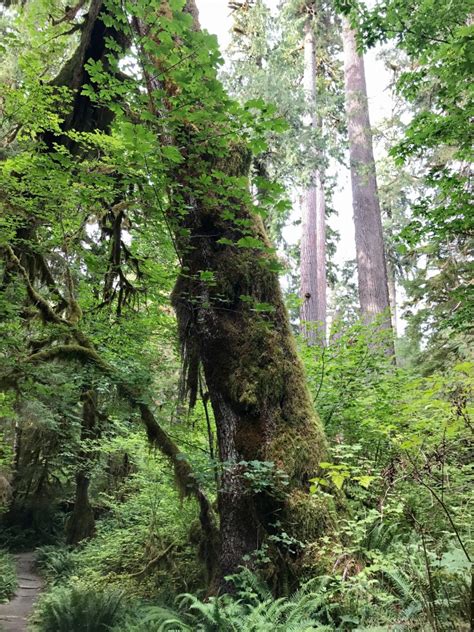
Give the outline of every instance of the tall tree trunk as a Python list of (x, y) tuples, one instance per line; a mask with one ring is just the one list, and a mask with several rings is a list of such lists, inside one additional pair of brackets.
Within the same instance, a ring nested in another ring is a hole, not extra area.
[[(93, 535), (95, 528), (95, 522), (93, 510), (89, 499), (90, 469), (93, 463), (94, 458), (87, 447), (82, 447), (79, 453), (79, 466), (75, 478), (76, 488), (74, 508), (66, 524), (66, 540), (68, 544), (75, 544)], [(92, 390), (86, 389), (82, 396), (83, 403), (81, 433), (81, 443), (95, 438), (97, 434), (97, 413), (96, 409), (97, 401), (96, 393)]]
[(350, 164), (355, 232), (359, 295), (362, 317), (367, 322), (372, 322), (379, 314), (387, 314), (383, 324), (386, 328), (391, 328), (388, 286), (381, 217), (372, 142), (372, 136), (369, 116), (364, 63), (363, 57), (358, 53), (355, 34), (347, 18), (343, 18), (344, 69), (345, 75), (346, 108), (349, 142)]
[[(327, 306), (326, 289), (327, 285), (326, 276), (326, 237), (325, 214), (325, 198), (322, 173), (319, 167), (310, 174), (310, 181), (304, 192), (302, 210), (302, 230), (300, 254), (301, 298), (300, 318), (304, 335), (309, 344), (318, 343), (324, 345), (326, 341), (326, 316)], [(304, 45), (304, 76), (303, 80), (308, 109), (304, 123), (314, 129), (320, 127), (320, 122), (315, 110), (316, 90), (316, 64), (315, 39), (312, 20), (308, 17), (305, 24)]]

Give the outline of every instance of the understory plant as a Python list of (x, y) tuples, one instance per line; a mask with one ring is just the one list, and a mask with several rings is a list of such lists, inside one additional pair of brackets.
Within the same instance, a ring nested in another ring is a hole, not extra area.
[(11, 556), (7, 552), (0, 550), (0, 603), (7, 601), (11, 598), (15, 591), (17, 586), (17, 579), (14, 562)]
[[(317, 496), (337, 491), (345, 497), (347, 512), (339, 522), (340, 540), (337, 544), (327, 541), (323, 546), (336, 555), (335, 573), (339, 572), (345, 583), (340, 584), (338, 601), (344, 603), (351, 585), (362, 585), (364, 578), (373, 586), (366, 600), (366, 606), (375, 605), (373, 624), (392, 623), (402, 630), (409, 629), (444, 631), (467, 630), (473, 615), (469, 603), (473, 554), (472, 524), (473, 508), (469, 481), (472, 474), (472, 395), (474, 383), (473, 365), (469, 362), (446, 363), (443, 370), (424, 374), (423, 369), (399, 367), (373, 341), (377, 339), (374, 327), (357, 324), (340, 331), (328, 348), (302, 347), (316, 406), (325, 423), (331, 446), (327, 461), (320, 463), (321, 471), (312, 480), (311, 492)], [(361, 620), (356, 601), (352, 599), (353, 620)]]
[(122, 593), (118, 591), (99, 590), (87, 586), (78, 585), (70, 587), (57, 586), (41, 598), (35, 613), (33, 621), (33, 629), (39, 632), (105, 632), (120, 621), (123, 615), (122, 602)]

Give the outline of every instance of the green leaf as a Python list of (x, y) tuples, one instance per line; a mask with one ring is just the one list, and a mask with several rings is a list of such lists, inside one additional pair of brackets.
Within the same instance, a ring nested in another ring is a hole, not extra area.
[(374, 476), (366, 475), (362, 475), (360, 476), (354, 476), (353, 479), (357, 481), (363, 488), (368, 489), (372, 481), (376, 479), (378, 477)]
[(256, 238), (249, 236), (241, 238), (237, 241), (237, 246), (240, 248), (253, 248), (263, 250), (267, 248), (264, 243), (260, 240)]
[(271, 304), (263, 302), (259, 303), (260, 302), (257, 302), (253, 304), (252, 311), (261, 312), (273, 312), (275, 311), (275, 307)]
[(345, 480), (350, 476), (348, 472), (338, 471), (332, 471), (334, 472), (330, 472), (330, 477), (335, 486), (339, 489), (341, 489)]
[(212, 282), (215, 280), (215, 276), (213, 271), (209, 270), (201, 270), (199, 273), (199, 277), (201, 281), (208, 282), (206, 283)]
[(177, 147), (173, 146), (163, 146), (161, 149), (162, 155), (168, 160), (175, 163), (181, 163), (184, 159)]

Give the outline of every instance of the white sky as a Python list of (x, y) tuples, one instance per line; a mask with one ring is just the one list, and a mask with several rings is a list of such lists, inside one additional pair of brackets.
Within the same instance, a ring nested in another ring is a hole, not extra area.
[[(337, 170), (338, 186), (333, 198), (333, 204), (337, 212), (330, 221), (331, 226), (341, 234), (335, 258), (336, 263), (342, 264), (345, 260), (355, 259), (354, 229), (352, 217), (352, 202), (349, 170), (338, 164)], [(387, 89), (389, 84), (390, 77), (382, 62), (377, 59), (377, 49), (368, 52), (365, 56), (365, 64), (370, 115), (372, 126), (377, 126), (382, 120), (390, 114), (391, 100)], [(230, 41), (231, 13), (226, 0), (196, 0), (200, 15), (200, 19), (202, 27), (217, 36), (222, 54), (225, 58), (225, 50)], [(294, 243), (299, 239), (298, 229), (290, 226), (283, 232), (287, 241)], [(266, 0), (266, 4), (271, 8), (276, 8), (280, 0)]]

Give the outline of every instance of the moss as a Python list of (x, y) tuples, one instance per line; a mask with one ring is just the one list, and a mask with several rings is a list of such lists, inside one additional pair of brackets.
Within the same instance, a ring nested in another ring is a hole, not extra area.
[(295, 484), (299, 484), (306, 485), (309, 478), (316, 475), (318, 470), (318, 464), (321, 459), (321, 447), (318, 443), (318, 433), (313, 435), (309, 432), (302, 434), (300, 430), (293, 428), (279, 428), (279, 430), (272, 439), (268, 447), (266, 454), (266, 459), (275, 462), (278, 468), (286, 472), (290, 480)]
[(233, 140), (235, 141), (230, 141), (226, 152), (222, 155), (220, 155), (216, 162), (216, 168), (222, 170), (228, 177), (247, 175), (249, 173), (252, 160), (252, 152), (245, 142)]
[(336, 526), (337, 514), (333, 500), (328, 496), (311, 495), (299, 489), (293, 491), (288, 495), (287, 502), (287, 510), (289, 515), (288, 519), (291, 526), (293, 538), (294, 537), (303, 542), (316, 542), (325, 535), (336, 531)]
[(331, 543), (326, 542), (323, 544), (320, 540), (309, 542), (303, 550), (301, 555), (292, 566), (293, 573), (298, 577), (301, 583), (319, 576), (330, 575), (334, 575), (334, 566), (337, 560), (339, 549), (338, 541), (334, 538)]
[[(172, 299), (177, 313), (188, 392), (192, 395), (196, 366), (202, 364), (215, 417), (222, 460), (271, 460), (287, 475), (290, 493), (286, 495), (269, 490), (250, 496), (247, 489), (229, 475), (230, 495), (221, 490), (219, 505), (221, 523), (226, 529), (221, 552), (225, 572), (231, 574), (266, 536), (275, 535), (276, 518), (290, 537), (306, 541), (318, 538), (330, 527), (333, 508), (309, 495), (309, 479), (317, 474), (319, 462), (324, 458), (326, 443), (322, 426), (314, 410), (303, 369), (297, 354), (277, 275), (265, 264), (275, 256), (264, 248), (240, 248), (235, 245), (243, 234), (240, 226), (245, 226), (245, 234), (270, 247), (262, 222), (253, 212), (241, 183), (235, 181), (235, 192), (228, 182), (212, 191), (201, 191), (193, 169), (203, 174), (216, 168), (215, 158), (209, 157), (209, 164), (183, 163), (177, 179), (190, 194), (187, 204), (192, 210), (182, 219), (187, 237), (178, 243), (184, 271), (178, 282)], [(230, 177), (246, 175), (249, 165), (247, 149), (239, 144), (230, 144), (227, 158), (219, 158), (217, 167)], [(287, 552), (283, 547), (275, 553), (275, 567), (285, 573), (276, 560), (286, 558)], [(212, 272), (212, 283), (202, 282), (200, 273), (204, 270)], [(263, 313), (255, 310), (255, 303), (267, 303), (272, 308)]]

